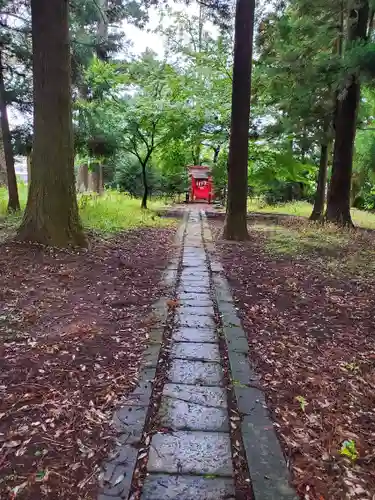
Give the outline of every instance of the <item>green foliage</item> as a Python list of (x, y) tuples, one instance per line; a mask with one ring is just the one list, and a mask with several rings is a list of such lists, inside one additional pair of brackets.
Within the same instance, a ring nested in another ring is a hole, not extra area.
[[(138, 159), (132, 155), (121, 153), (114, 158), (115, 170), (114, 179), (111, 185), (115, 188), (119, 188), (122, 191), (129, 193), (133, 197), (141, 197), (143, 192), (142, 167)], [(160, 187), (160, 173), (149, 163), (146, 169), (148, 183), (151, 193), (158, 191)]]
[[(258, 222), (251, 226), (251, 230), (263, 233), (265, 240), (265, 247), (267, 251), (273, 258), (304, 259), (309, 256), (314, 258), (321, 271), (329, 276), (335, 275), (345, 279), (349, 277), (362, 277), (371, 279), (375, 271), (375, 255), (372, 234), (367, 232), (343, 230), (332, 224), (324, 225), (306, 220), (280, 218), (278, 224), (270, 223), (266, 218), (262, 224)], [(294, 280), (290, 278), (286, 281), (287, 285)], [(375, 217), (372, 215), (372, 222), (375, 223)], [(344, 365), (340, 368), (347, 370)]]
[[(8, 197), (8, 193), (6, 187), (0, 187), (0, 217), (3, 217), (7, 215)], [(18, 181), (18, 192), (20, 201), (21, 211), (25, 208), (27, 200), (28, 190), (28, 185), (21, 181)]]
[(375, 209), (375, 138), (373, 129), (375, 124), (375, 95), (373, 90), (368, 88), (363, 88), (362, 99), (360, 109), (360, 121), (364, 129), (357, 131), (353, 164), (352, 189), (352, 200), (353, 206), (357, 208), (371, 210)]
[[(291, 215), (299, 217), (304, 217), (308, 218), (311, 214), (312, 210), (312, 205), (305, 201), (296, 201), (288, 203), (277, 204), (268, 205), (262, 197), (261, 197), (257, 199), (248, 199), (248, 210), (250, 211), (265, 213), (287, 215)], [(353, 208), (351, 211), (352, 219), (357, 226), (370, 229), (375, 229), (375, 214)]]
[(295, 158), (290, 150), (281, 151), (263, 144), (252, 143), (250, 143), (249, 154), (250, 163), (249, 168), (249, 185), (253, 188), (253, 192), (257, 195), (262, 195), (268, 204), (275, 204), (309, 197), (312, 191), (314, 166), (310, 164), (301, 162), (295, 159)]
[(212, 175), (214, 186), (215, 192), (215, 196), (221, 196), (226, 187), (228, 178), (228, 172), (227, 168), (228, 160), (228, 149), (222, 149), (218, 155), (217, 162), (213, 164), (212, 171)]
[(340, 451), (340, 455), (349, 458), (352, 462), (356, 461), (359, 455), (359, 454), (356, 448), (356, 445), (354, 440), (348, 440), (343, 442)]
[(301, 410), (304, 412), (305, 412), (306, 407), (308, 404), (307, 400), (302, 396), (296, 396), (295, 399), (300, 405)]
[(162, 203), (153, 201), (149, 205), (150, 210), (146, 211), (140, 209), (138, 199), (132, 198), (124, 194), (113, 191), (108, 191), (103, 196), (87, 195), (81, 195), (79, 198), (79, 205), (81, 218), (83, 223), (86, 228), (105, 234), (110, 234), (130, 229), (142, 227), (165, 227), (175, 223), (173, 220), (160, 218), (154, 211), (162, 207)]
[(170, 196), (174, 194), (180, 194), (186, 192), (188, 188), (188, 178), (186, 166), (189, 163), (190, 157), (184, 141), (180, 139), (176, 139), (169, 142), (166, 146), (162, 148), (157, 158), (158, 166), (160, 173), (160, 190)]

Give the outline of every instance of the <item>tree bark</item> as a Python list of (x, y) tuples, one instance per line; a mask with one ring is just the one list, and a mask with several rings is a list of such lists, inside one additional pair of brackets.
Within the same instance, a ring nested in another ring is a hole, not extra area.
[(323, 220), (324, 216), (324, 210), (326, 195), (327, 173), (329, 151), (329, 147), (328, 143), (321, 144), (321, 149), (319, 169), (317, 185), (316, 193), (315, 197), (313, 210), (309, 220), (316, 221)]
[(97, 163), (95, 163), (91, 168), (91, 169), (88, 173), (88, 182), (89, 190), (98, 194), (102, 194), (103, 190), (103, 168), (101, 164)]
[(215, 164), (217, 163), (221, 148), (221, 145), (219, 145), (215, 147), (214, 150), (213, 163)]
[(78, 169), (77, 182), (77, 191), (82, 193), (83, 192), (87, 192), (88, 188), (89, 173), (87, 164), (81, 164), (83, 165), (79, 165)]
[(106, 44), (108, 41), (108, 28), (109, 28), (107, 16), (108, 0), (98, 0), (98, 6), (100, 11), (99, 14), (99, 20), (97, 30), (97, 45), (96, 52), (99, 59), (103, 61), (107, 60), (107, 55)]
[[(353, 226), (350, 211), (350, 199), (352, 170), (354, 143), (356, 131), (357, 114), (359, 105), (360, 95), (360, 83), (357, 75), (351, 74), (348, 83), (343, 99), (337, 103), (337, 110), (335, 124), (335, 139), (332, 174), (328, 195), (327, 204), (327, 210), (325, 216), (327, 221), (343, 226)], [(366, 36), (369, 13), (369, 9), (368, 0), (360, 0), (355, 10), (352, 8), (349, 13), (348, 43), (358, 40), (364, 40)]]
[(225, 239), (241, 241), (248, 239), (247, 220), (248, 165), (248, 149), (251, 91), (251, 79), (254, 23), (255, 9), (255, 0), (237, 0), (235, 26), (235, 37), (232, 92), (232, 108), (228, 171), (228, 190), (227, 209), (223, 235)]
[(28, 199), (23, 221), (18, 233), (18, 238), (23, 241), (35, 242), (58, 247), (81, 246), (86, 244), (79, 218), (75, 188), (71, 93), (71, 70), (68, 17), (68, 0), (31, 0), (33, 55), (34, 100), (34, 134), (33, 155), (31, 169), (31, 180)]
[(2, 135), (1, 130), (1, 126), (0, 129), (0, 187), (7, 187), (7, 182), (6, 163), (4, 149)]
[(11, 212), (20, 210), (20, 206), (18, 193), (17, 180), (15, 170), (15, 166), (13, 150), (7, 110), (6, 95), (4, 79), (2, 56), (1, 49), (0, 51), (0, 111), (1, 127), (3, 146), (7, 175), (8, 197), (8, 211)]
[(142, 177), (144, 189), (144, 193), (142, 198), (141, 207), (143, 209), (147, 209), (147, 203), (149, 190), (147, 181), (146, 164), (142, 164)]
[(27, 157), (27, 173), (28, 185), (30, 188), (31, 178), (31, 172), (32, 156), (32, 152), (30, 152)]

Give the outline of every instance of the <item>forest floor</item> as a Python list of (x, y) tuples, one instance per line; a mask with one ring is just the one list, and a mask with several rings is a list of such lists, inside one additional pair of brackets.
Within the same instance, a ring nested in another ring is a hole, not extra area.
[(1, 295), (0, 344), (0, 499), (94, 499), (99, 466), (110, 450), (113, 438), (110, 421), (118, 401), (136, 385), (143, 350), (148, 336), (147, 331), (153, 323), (150, 306), (162, 292), (159, 285), (161, 274), (169, 255), (174, 227), (136, 229), (105, 239), (93, 237), (90, 251), (65, 252), (9, 243), (2, 244), (0, 255), (0, 291)]
[[(250, 241), (245, 243), (230, 243), (217, 240), (217, 248), (235, 297), (243, 324), (248, 336), (251, 361), (261, 377), (261, 383), (292, 473), (294, 485), (302, 499), (310, 500), (375, 499), (375, 376), (375, 236), (373, 232), (359, 231), (342, 231), (329, 227), (325, 228), (302, 220), (284, 220), (277, 225), (258, 219), (255, 225), (249, 225)], [(222, 221), (211, 221), (214, 236), (218, 236), (222, 227)]]
[[(265, 203), (263, 199), (249, 198), (248, 201), (248, 212), (258, 212), (268, 214), (283, 214), (292, 216), (309, 218), (314, 206), (306, 201), (295, 201), (269, 205)], [(369, 211), (352, 208), (351, 210), (351, 214), (354, 225), (362, 228), (371, 229), (375, 229), (375, 213)]]

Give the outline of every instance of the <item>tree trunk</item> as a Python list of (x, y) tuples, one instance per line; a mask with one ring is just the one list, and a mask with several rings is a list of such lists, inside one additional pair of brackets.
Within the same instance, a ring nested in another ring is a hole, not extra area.
[[(353, 154), (356, 129), (357, 115), (360, 97), (360, 84), (357, 75), (353, 74), (350, 77), (343, 99), (337, 103), (337, 110), (335, 124), (335, 139), (332, 174), (328, 195), (327, 203), (326, 220), (342, 226), (353, 226), (350, 211), (350, 200)], [(368, 0), (360, 0), (356, 8), (349, 11), (348, 43), (352, 42), (356, 40), (364, 40), (366, 35), (369, 12)]]
[(7, 187), (7, 182), (6, 163), (4, 149), (2, 136), (1, 131), (1, 126), (0, 129), (0, 187)]
[(27, 177), (28, 187), (30, 187), (31, 179), (31, 172), (32, 156), (32, 152), (30, 152), (27, 157)]
[(88, 173), (88, 182), (89, 190), (98, 194), (102, 194), (103, 190), (103, 168), (101, 164), (97, 163), (95, 163), (95, 164), (91, 166), (91, 170)]
[(20, 207), (17, 183), (13, 150), (7, 110), (6, 95), (4, 80), (2, 57), (2, 54), (0, 50), (0, 109), (1, 129), (7, 176), (8, 194), (8, 211), (19, 211)]
[(144, 193), (142, 198), (141, 207), (143, 209), (147, 209), (147, 204), (149, 188), (148, 187), (146, 169), (146, 164), (142, 164), (142, 177), (144, 189)]
[(215, 164), (217, 163), (221, 148), (221, 145), (219, 145), (215, 147), (214, 150), (213, 163)]
[(77, 191), (82, 193), (83, 192), (87, 192), (88, 188), (89, 173), (87, 164), (81, 164), (83, 165), (79, 165), (78, 169), (77, 182)]
[(109, 27), (107, 18), (108, 0), (98, 0), (98, 6), (100, 10), (99, 15), (99, 20), (97, 30), (97, 45), (96, 50), (97, 56), (100, 60), (104, 61), (108, 59), (106, 45), (108, 41), (108, 27)]
[(235, 26), (235, 38), (232, 91), (232, 108), (228, 171), (228, 195), (226, 216), (223, 235), (225, 239), (234, 240), (243, 240), (248, 239), (247, 222), (248, 161), (249, 124), (250, 116), (251, 84), (254, 21), (255, 11), (255, 0), (237, 0)]
[(329, 151), (329, 147), (328, 143), (326, 143), (321, 145), (321, 151), (319, 169), (317, 185), (316, 193), (314, 203), (313, 211), (310, 217), (310, 220), (315, 221), (323, 220), (324, 216), (324, 210), (326, 194), (327, 175), (327, 171)]
[(30, 189), (24, 218), (18, 233), (18, 238), (23, 241), (35, 242), (58, 247), (79, 246), (86, 244), (79, 218), (75, 188), (71, 93), (71, 70), (68, 23), (68, 0), (31, 0), (33, 53), (34, 105), (34, 139)]

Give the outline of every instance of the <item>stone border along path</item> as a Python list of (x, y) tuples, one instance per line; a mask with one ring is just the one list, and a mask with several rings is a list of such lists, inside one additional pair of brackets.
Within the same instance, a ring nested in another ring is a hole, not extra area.
[[(159, 356), (160, 345), (166, 337), (161, 328), (153, 329), (145, 356), (146, 364), (141, 373), (139, 385), (114, 416), (119, 435), (116, 449), (105, 464), (100, 478), (101, 490), (98, 500), (225, 500), (236, 499), (232, 459), (231, 429), (228, 409), (227, 392), (234, 395), (241, 420), (239, 424), (251, 479), (252, 492), (255, 500), (294, 500), (298, 498), (288, 484), (289, 473), (266, 406), (263, 392), (251, 386), (259, 380), (248, 363), (248, 342), (237, 315), (230, 290), (221, 265), (215, 259), (215, 251), (210, 230), (204, 212), (192, 211), (184, 213), (184, 220), (177, 237), (182, 249), (179, 262), (173, 260), (163, 277), (170, 290), (176, 285), (175, 292), (179, 302), (172, 322), (167, 314), (166, 297), (160, 300), (155, 309), (161, 323), (171, 326), (171, 342), (164, 342)], [(157, 366), (163, 362), (163, 350), (167, 351), (169, 361), (164, 386), (159, 389), (160, 395), (157, 413), (158, 432), (148, 435), (144, 432), (146, 419), (156, 410), (149, 405)], [(130, 495), (134, 468), (148, 457), (147, 470), (141, 496)], [(221, 356), (220, 341), (225, 342), (232, 382), (231, 388), (226, 387), (223, 369), (225, 363)], [(215, 313), (220, 313), (219, 326), (215, 320)]]

